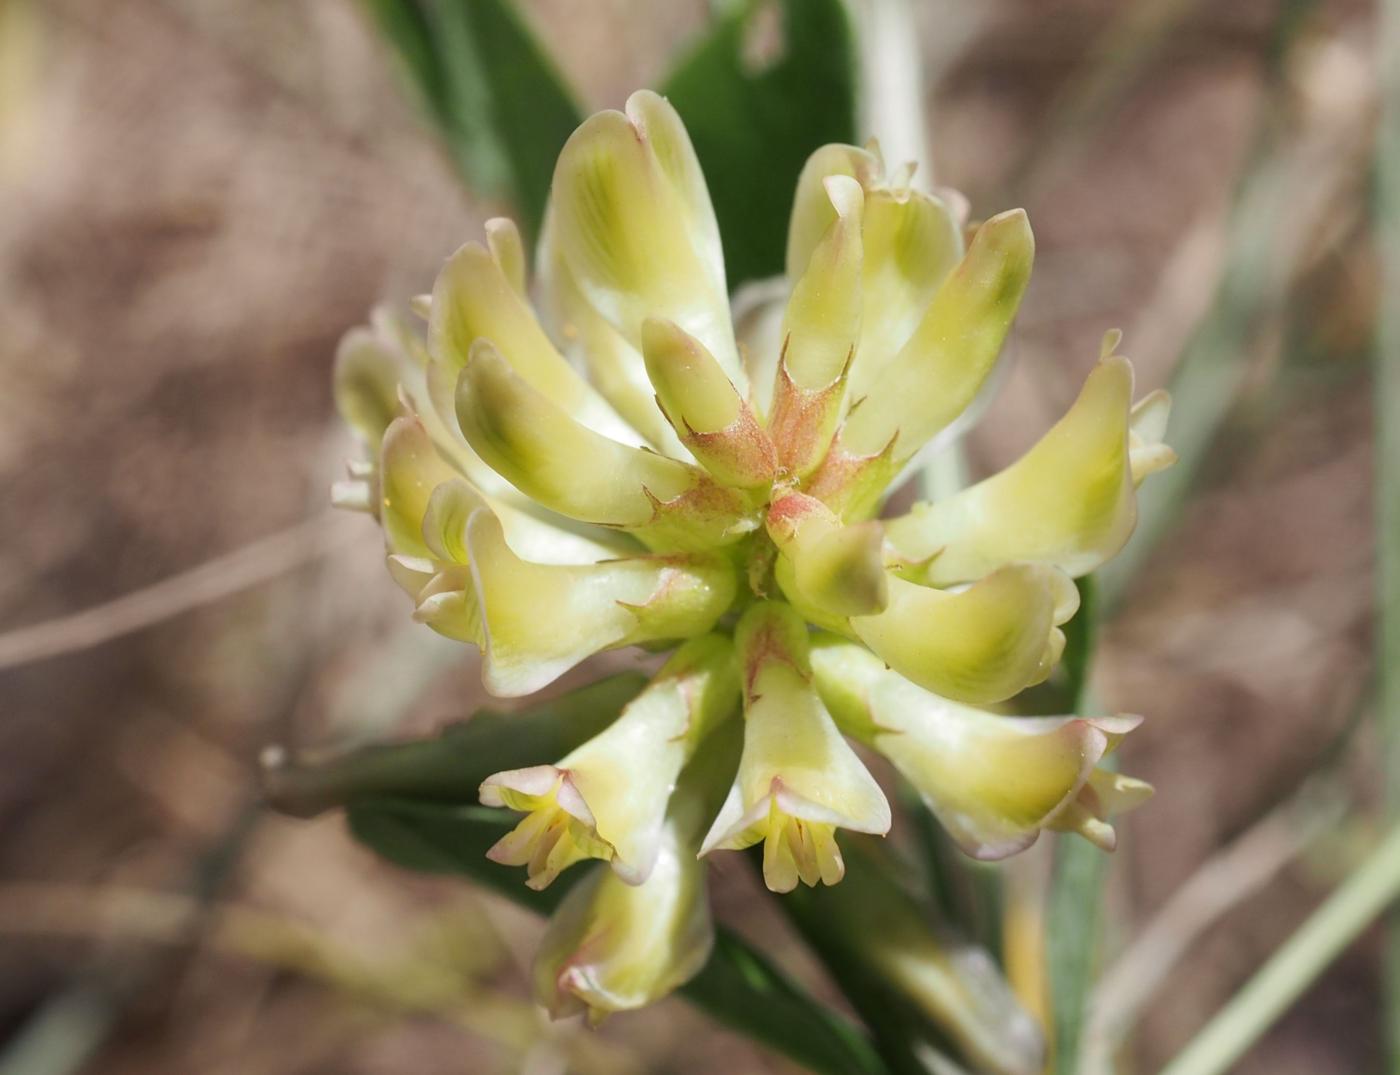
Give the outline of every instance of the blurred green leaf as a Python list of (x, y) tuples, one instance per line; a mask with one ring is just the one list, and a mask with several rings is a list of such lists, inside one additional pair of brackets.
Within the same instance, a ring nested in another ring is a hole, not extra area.
[[(787, 979), (744, 941), (720, 928), (714, 953), (704, 970), (683, 989), (683, 995), (713, 1018), (822, 1075), (889, 1075), (886, 1068), (864, 1035), (847, 1020), (821, 1005)], [(526, 888), (519, 871), (487, 860), (484, 852), (517, 822), (514, 815), (477, 806), (374, 796), (352, 802), (347, 810), (350, 829), (357, 839), (393, 863), (420, 872), (460, 874), (540, 913), (550, 912), (583, 870), (573, 870), (541, 893)]]
[[(824, 143), (856, 140), (856, 64), (852, 28), (842, 0), (774, 0), (727, 5), (706, 35), (666, 78), (662, 89), (685, 121), (703, 168), (716, 211), (724, 247), (729, 287), (782, 272), (789, 214), (796, 180), (809, 153)], [(777, 6), (781, 15), (781, 39), (769, 60), (753, 57), (751, 46), (761, 45), (763, 9)]]
[(376, 744), (320, 758), (284, 759), (275, 754), (264, 766), (264, 789), (267, 800), (282, 812), (306, 818), (369, 794), (475, 804), (480, 784), (493, 773), (559, 758), (610, 724), (646, 683), (646, 677), (632, 672), (608, 677), (518, 713), (479, 710), (469, 721), (448, 726), (438, 737), (398, 743)]
[(468, 184), (483, 195), (508, 198), (517, 206), (528, 235), (538, 236), (557, 154), (583, 117), (562, 77), (509, 0), (363, 0), (379, 27), (398, 52), (406, 71)]
[[(1045, 920), (1046, 961), (1051, 997), (1054, 1062), (1051, 1070), (1058, 1075), (1073, 1075), (1078, 1071), (1083, 1027), (1097, 967), (1099, 928), (1109, 856), (1085, 840), (1066, 834), (1057, 836)], [(1093, 576), (1077, 579), (1081, 602), (1078, 614), (1066, 625), (1066, 647), (1061, 666), (1065, 672), (1063, 702), (1066, 710), (1083, 714), (1094, 708), (1088, 684), (1096, 632), (1097, 601)]]

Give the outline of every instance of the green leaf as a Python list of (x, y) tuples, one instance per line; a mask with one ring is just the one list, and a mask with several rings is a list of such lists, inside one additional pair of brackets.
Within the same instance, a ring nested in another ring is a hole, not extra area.
[(637, 673), (625, 673), (598, 681), (521, 712), (478, 711), (469, 721), (449, 726), (435, 738), (362, 747), (346, 753), (317, 758), (284, 759), (277, 751), (264, 763), (264, 793), (271, 805), (285, 813), (306, 818), (367, 795), (390, 795), (475, 805), (480, 784), (492, 773), (555, 760), (604, 729), (641, 690), (647, 678)]
[[(1096, 973), (1104, 883), (1108, 870), (1109, 856), (1085, 840), (1061, 834), (1057, 838), (1045, 920), (1045, 946), (1051, 998), (1054, 1058), (1053, 1071), (1059, 1075), (1074, 1075), (1078, 1070), (1083, 1026)], [(1079, 613), (1066, 626), (1066, 647), (1062, 663), (1066, 674), (1062, 696), (1069, 710), (1081, 714), (1096, 708), (1090, 697), (1088, 683), (1096, 631), (1096, 591), (1092, 575), (1077, 580), (1081, 601)]]
[(764, 3), (736, 3), (718, 17), (709, 32), (665, 79), (662, 89), (685, 121), (705, 174), (720, 227), (731, 290), (746, 281), (782, 273), (788, 220), (796, 181), (807, 156), (821, 144), (856, 140), (856, 66), (852, 28), (842, 0), (773, 0), (781, 10), (781, 44), (775, 60), (760, 68), (745, 54), (748, 40)]
[(468, 184), (482, 195), (510, 198), (518, 209), (529, 236), (538, 236), (556, 158), (564, 143), (583, 119), (573, 94), (510, 0), (363, 0), (385, 35), (397, 48), (406, 70)]
[[(851, 1023), (808, 996), (740, 938), (720, 928), (714, 953), (704, 970), (683, 989), (684, 996), (715, 1019), (822, 1075), (889, 1075), (867, 1038)], [(549, 913), (584, 870), (571, 871), (541, 893), (524, 886), (519, 870), (498, 865), (483, 857), (487, 849), (517, 821), (507, 812), (478, 807), (399, 798), (373, 797), (353, 801), (347, 810), (351, 832), (361, 842), (395, 864), (420, 872), (460, 874), (540, 913)]]

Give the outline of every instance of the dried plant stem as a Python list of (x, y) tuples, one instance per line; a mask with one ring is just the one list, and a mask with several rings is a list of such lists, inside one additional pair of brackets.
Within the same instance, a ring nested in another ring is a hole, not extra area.
[(1361, 867), (1350, 876), (1164, 1070), (1160, 1075), (1220, 1075), (1233, 1069), (1234, 1064), (1249, 1049), (1364, 928), (1400, 896), (1400, 826), (1396, 826)]
[(88, 609), (0, 634), (0, 670), (89, 648), (217, 601), (284, 574), (325, 555), (347, 543), (357, 531), (342, 521), (346, 514), (336, 510), (268, 536), (147, 587)]
[(1243, 901), (1256, 893), (1338, 819), (1341, 803), (1315, 782), (1309, 784), (1201, 866), (1173, 895), (1101, 978), (1096, 989), (1086, 1031), (1082, 1069), (1086, 1075), (1106, 1075), (1112, 1071), (1112, 1053), (1137, 1016), (1205, 930)]

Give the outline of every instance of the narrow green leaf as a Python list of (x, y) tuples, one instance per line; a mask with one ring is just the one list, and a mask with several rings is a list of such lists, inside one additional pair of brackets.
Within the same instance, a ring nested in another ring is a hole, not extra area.
[[(1104, 882), (1108, 871), (1109, 857), (1085, 840), (1062, 834), (1056, 838), (1054, 863), (1045, 916), (1045, 943), (1052, 1012), (1053, 1068), (1056, 1075), (1077, 1075), (1083, 1026), (1097, 967)], [(1080, 612), (1066, 626), (1066, 646), (1062, 666), (1066, 675), (1063, 698), (1070, 712), (1084, 713), (1093, 708), (1088, 685), (1096, 628), (1096, 593), (1092, 575), (1077, 580), (1081, 601)]]
[(760, 29), (758, 17), (765, 4), (735, 3), (717, 18), (709, 32), (665, 79), (663, 91), (684, 119), (705, 173), (721, 231), (730, 288), (783, 271), (788, 218), (797, 177), (811, 150), (829, 142), (854, 142), (856, 135), (856, 66), (852, 28), (842, 0), (781, 0), (781, 41), (774, 56), (766, 62), (750, 55), (750, 35)]
[(537, 237), (558, 151), (583, 118), (570, 89), (510, 0), (364, 0), (379, 26), (398, 51), (407, 72), (468, 184), (482, 195), (508, 198), (516, 204), (528, 235)]
[(471, 804), (476, 802), (479, 785), (495, 772), (556, 760), (609, 725), (647, 682), (643, 675), (626, 672), (593, 683), (518, 713), (481, 710), (466, 722), (449, 726), (434, 738), (366, 746), (345, 753), (319, 758), (284, 759), (278, 751), (265, 758), (263, 780), (266, 798), (278, 811), (307, 818), (367, 795), (384, 795)]
[[(683, 989), (684, 996), (710, 1016), (821, 1075), (888, 1075), (887, 1070), (865, 1036), (847, 1020), (817, 1003), (738, 937), (720, 928), (714, 953), (704, 970)], [(518, 820), (507, 812), (472, 806), (383, 797), (356, 800), (348, 807), (348, 821), (354, 837), (393, 863), (414, 871), (462, 875), (540, 913), (549, 913), (583, 870), (571, 871), (541, 893), (525, 887), (518, 871), (486, 860), (485, 851)]]

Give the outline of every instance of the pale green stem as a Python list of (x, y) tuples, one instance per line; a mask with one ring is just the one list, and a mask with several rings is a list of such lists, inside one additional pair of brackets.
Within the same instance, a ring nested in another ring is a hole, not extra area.
[[(1381, 9), (1380, 48), (1381, 109), (1377, 153), (1377, 241), (1382, 267), (1381, 299), (1376, 347), (1376, 431), (1377, 669), (1387, 813), (1392, 823), (1400, 822), (1400, 0), (1386, 0)], [(1400, 915), (1391, 914), (1385, 944), (1385, 990), (1382, 1014), (1387, 1039), (1388, 1069), (1393, 1075), (1400, 1073)]]
[(1302, 994), (1328, 966), (1382, 911), (1400, 896), (1400, 826), (1396, 826), (1366, 862), (1350, 876), (1164, 1070), (1160, 1075), (1220, 1075), (1233, 1069), (1236, 1062)]

